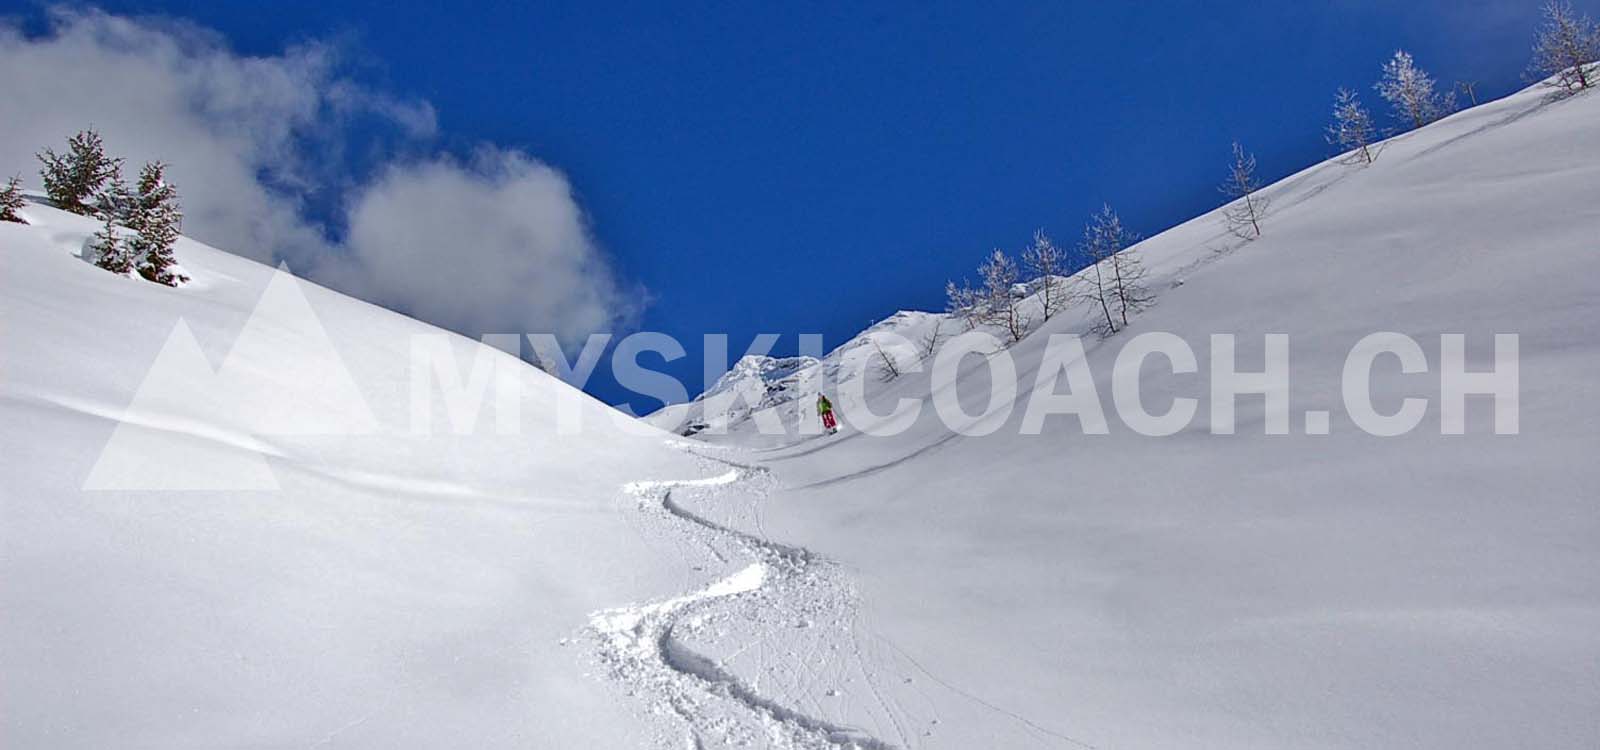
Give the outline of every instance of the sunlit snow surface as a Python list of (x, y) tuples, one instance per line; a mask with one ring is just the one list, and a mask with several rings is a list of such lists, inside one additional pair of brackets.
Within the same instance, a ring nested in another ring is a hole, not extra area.
[[(759, 435), (760, 408), (746, 409), (701, 441), (617, 427), (608, 408), (582, 398), (583, 432), (561, 434), (554, 406), (568, 387), (513, 361), (522, 393), (517, 429), (500, 435), (486, 406), (477, 433), (454, 436), (442, 398), (427, 408), (432, 434), (414, 432), (410, 366), (415, 338), (443, 333), (184, 239), (177, 252), (195, 282), (179, 291), (103, 273), (78, 257), (97, 223), (31, 204), (32, 227), (0, 223), (0, 451), (7, 469), (0, 509), (0, 745), (49, 748), (392, 747), (1101, 747), (1594, 747), (1600, 744), (1600, 520), (1595, 425), (1600, 424), (1600, 94), (1551, 103), (1530, 90), (1391, 140), (1370, 169), (1328, 162), (1272, 185), (1262, 240), (1243, 244), (1209, 214), (1157, 235), (1140, 246), (1160, 301), (1129, 330), (1173, 332), (1205, 357), (1211, 333), (1236, 333), (1242, 369), (1259, 366), (1264, 333), (1292, 336), (1294, 436), (1264, 436), (1260, 398), (1240, 399), (1237, 436), (1212, 436), (1205, 408), (1190, 429), (1168, 438), (1083, 435), (1074, 419), (1053, 417), (1039, 437), (1017, 434), (1027, 395), (993, 436), (955, 436), (930, 409), (897, 437), (802, 435), (810, 405), (763, 386), (785, 435)], [(1484, 369), (1493, 333), (1521, 336), (1521, 435), (1493, 435), (1487, 405), (1473, 404), (1465, 436), (1438, 435), (1438, 334), (1465, 333), (1472, 368)], [(1382, 439), (1356, 431), (1340, 409), (1340, 369), (1353, 342), (1374, 331), (1402, 331), (1426, 346), (1428, 375), (1378, 367), (1371, 388), (1382, 409), (1412, 395), (1433, 396), (1422, 430)], [(1204, 380), (1151, 362), (1139, 376), (1146, 407), (1159, 412), (1174, 397), (1205, 398)], [(1011, 350), (1026, 395), (1050, 334), (1086, 331), (1083, 312), (1056, 317)], [(857, 339), (810, 367), (772, 370), (780, 381), (817, 374), (824, 383), (871, 364)], [(899, 397), (929, 397), (929, 373), (911, 372), (868, 388), (865, 405), (884, 414)], [(975, 356), (953, 390), (969, 413), (985, 405), (988, 372)], [(1103, 398), (1120, 341), (1113, 338), (1086, 353)], [(915, 339), (942, 316), (910, 312), (879, 324)], [(1303, 435), (1302, 415), (1330, 411), (1330, 435)], [(477, 347), (447, 337), (465, 368)]]

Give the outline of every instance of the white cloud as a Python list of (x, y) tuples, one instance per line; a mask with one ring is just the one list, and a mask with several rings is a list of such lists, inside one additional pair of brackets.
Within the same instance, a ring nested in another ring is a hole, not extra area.
[[(598, 252), (564, 175), (519, 153), (485, 147), (464, 164), (448, 157), (391, 167), (352, 201), (347, 244), (350, 252), (342, 271), (352, 291), (379, 303), (400, 306), (416, 316), (458, 330), (498, 332), (534, 332), (536, 328), (505, 328), (506, 321), (541, 321), (550, 324), (538, 329), (572, 341), (631, 313)], [(428, 289), (441, 286), (463, 292), (455, 295), (429, 295)]]
[[(570, 336), (606, 327), (632, 312), (629, 297), (619, 293), (613, 272), (596, 246), (565, 177), (525, 155), (486, 147), (464, 164), (443, 155), (380, 166), (371, 185), (339, 168), (346, 153), (428, 153), (437, 126), (431, 104), (387, 95), (341, 75), (340, 50), (327, 44), (302, 44), (265, 58), (238, 55), (214, 32), (181, 22), (53, 10), (48, 34), (32, 38), (0, 21), (0, 160), (0, 175), (18, 174), (37, 188), (35, 152), (47, 145), (61, 148), (67, 136), (88, 125), (100, 130), (111, 153), (126, 157), (130, 168), (158, 159), (168, 162), (184, 203), (186, 235), (262, 261), (285, 260), (314, 279), (464, 333), (548, 330)], [(330, 241), (328, 228), (306, 217), (311, 200), (348, 207), (348, 242)]]

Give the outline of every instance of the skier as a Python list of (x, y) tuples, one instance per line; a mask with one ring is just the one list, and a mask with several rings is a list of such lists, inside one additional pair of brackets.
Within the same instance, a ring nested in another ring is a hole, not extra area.
[(824, 427), (825, 427), (829, 435), (837, 433), (837, 423), (833, 411), (832, 403), (823, 395), (819, 394), (816, 408)]

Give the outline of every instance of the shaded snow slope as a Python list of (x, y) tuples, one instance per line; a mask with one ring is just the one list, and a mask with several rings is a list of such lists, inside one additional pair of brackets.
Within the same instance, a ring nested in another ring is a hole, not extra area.
[[(1543, 90), (1529, 90), (1391, 140), (1371, 169), (1322, 163), (1270, 187), (1264, 239), (1245, 244), (1227, 234), (1217, 213), (1199, 217), (1140, 245), (1160, 301), (1123, 335), (1090, 347), (1086, 356), (1112, 425), (1108, 436), (1085, 436), (1074, 417), (1051, 417), (1041, 437), (1017, 434), (1048, 334), (1087, 331), (1081, 312), (1060, 317), (1012, 349), (1025, 394), (1005, 425), (987, 438), (955, 436), (928, 408), (906, 434), (878, 439), (852, 431), (754, 454), (781, 480), (764, 520), (765, 532), (838, 559), (857, 577), (863, 609), (861, 632), (924, 670), (915, 681), (887, 687), (890, 701), (932, 698), (907, 732), (921, 748), (988, 747), (994, 732), (1026, 721), (1052, 731), (1020, 746), (1299, 748), (1368, 747), (1596, 747), (1600, 736), (1600, 505), (1596, 505), (1600, 436), (1600, 93), (1548, 104)], [(1117, 421), (1111, 402), (1111, 366), (1122, 341), (1142, 331), (1172, 332), (1191, 344), (1207, 372), (1211, 333), (1237, 333), (1240, 369), (1260, 369), (1265, 333), (1291, 336), (1291, 436), (1266, 436), (1260, 396), (1238, 399), (1238, 435), (1210, 435), (1208, 378), (1176, 374), (1157, 356), (1139, 378), (1147, 409), (1161, 414), (1176, 396), (1200, 399), (1191, 428), (1167, 438), (1139, 437)], [(1520, 334), (1521, 435), (1493, 435), (1493, 412), (1484, 398), (1468, 399), (1466, 435), (1440, 435), (1440, 333), (1466, 334), (1468, 369), (1489, 369), (1494, 333)], [(1430, 373), (1404, 376), (1391, 357), (1373, 369), (1374, 403), (1387, 414), (1407, 395), (1431, 399), (1422, 427), (1405, 437), (1377, 438), (1355, 428), (1341, 406), (1340, 375), (1353, 343), (1377, 330), (1409, 333), (1424, 347)], [(929, 394), (928, 374), (912, 373), (869, 392), (873, 409), (886, 414), (896, 398)], [(988, 374), (973, 357), (956, 387), (967, 412), (983, 410)], [(1304, 415), (1313, 409), (1331, 412), (1328, 436), (1306, 436)], [(893, 737), (889, 721), (866, 719), (863, 730)], [(961, 692), (921, 693), (934, 679)]]
[[(621, 495), (624, 483), (649, 476), (696, 477), (697, 465), (662, 443), (665, 433), (637, 437), (614, 426), (608, 409), (514, 359), (492, 354), (522, 391), (519, 435), (497, 435), (487, 402), (476, 434), (453, 436), (442, 394), (431, 399), (432, 435), (411, 435), (410, 355), (414, 336), (443, 337), (464, 372), (478, 351), (471, 342), (184, 239), (176, 251), (194, 283), (176, 290), (103, 272), (77, 257), (96, 222), (34, 204), (23, 211), (35, 225), (0, 224), (0, 446), (6, 472), (0, 514), (0, 745), (19, 748), (416, 747), (626, 747), (648, 744), (656, 736), (615, 689), (594, 675), (593, 659), (571, 643), (594, 610), (701, 585), (700, 577), (639, 531)], [(567, 397), (586, 421), (578, 435), (557, 434), (553, 405)]]

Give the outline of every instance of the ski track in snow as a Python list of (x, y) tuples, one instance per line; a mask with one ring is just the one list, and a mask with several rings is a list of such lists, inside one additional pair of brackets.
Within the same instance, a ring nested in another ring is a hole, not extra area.
[[(604, 669), (628, 694), (643, 702), (651, 716), (673, 721), (688, 732), (683, 746), (695, 749), (726, 745), (771, 747), (786, 750), (885, 750), (907, 744), (899, 708), (883, 698), (875, 687), (854, 635), (856, 613), (854, 589), (838, 566), (803, 549), (779, 544), (712, 520), (683, 506), (674, 493), (704, 492), (739, 497), (752, 503), (768, 490), (767, 469), (736, 464), (691, 451), (700, 458), (727, 467), (726, 473), (701, 479), (633, 482), (623, 487), (645, 513), (667, 521), (704, 550), (719, 563), (741, 558), (748, 561), (742, 568), (701, 589), (654, 602), (593, 612), (588, 626)], [(826, 716), (825, 701), (858, 684), (837, 665), (841, 658), (854, 662), (875, 702), (869, 713), (882, 719), (900, 736), (895, 744)], [(759, 668), (754, 676), (736, 674), (732, 662), (754, 658)], [(808, 641), (794, 633), (807, 634), (811, 647), (804, 653), (792, 646)], [(721, 653), (721, 660), (702, 652), (710, 647)], [(663, 730), (662, 746), (676, 745)]]

